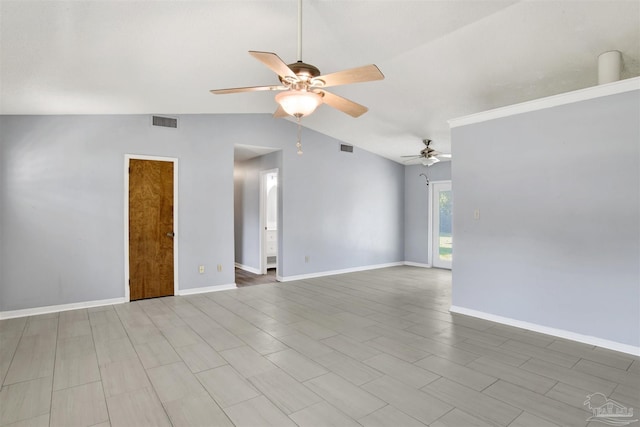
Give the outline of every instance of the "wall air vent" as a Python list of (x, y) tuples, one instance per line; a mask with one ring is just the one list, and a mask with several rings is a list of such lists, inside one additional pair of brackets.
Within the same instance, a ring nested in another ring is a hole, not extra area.
[(344, 144), (340, 144), (340, 151), (344, 152), (353, 153), (353, 146), (351, 145)]
[(157, 116), (153, 115), (155, 116), (152, 116), (152, 125), (155, 126), (165, 127), (172, 128), (177, 128), (178, 126), (178, 119), (176, 118)]

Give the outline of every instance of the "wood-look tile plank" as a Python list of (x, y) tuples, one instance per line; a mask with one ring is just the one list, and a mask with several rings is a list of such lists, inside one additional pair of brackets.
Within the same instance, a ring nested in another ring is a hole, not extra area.
[(332, 353), (334, 350), (330, 347), (320, 342), (310, 338), (302, 334), (293, 334), (280, 337), (279, 340), (288, 346), (296, 350), (300, 353), (308, 357), (312, 358), (315, 356), (320, 356), (324, 354)]
[(292, 349), (285, 350), (265, 356), (266, 358), (300, 382), (303, 382), (310, 379), (327, 373), (328, 371), (319, 364), (309, 359)]
[(356, 386), (337, 375), (332, 373), (329, 373), (322, 376), (314, 378), (305, 382), (305, 385), (332, 405), (351, 417), (355, 419), (361, 418), (385, 406), (385, 402), (377, 398), (371, 394)]
[(557, 339), (547, 347), (547, 348), (582, 358), (605, 365), (624, 370), (629, 368), (633, 361), (633, 357), (609, 350), (610, 351), (605, 352), (593, 346), (561, 339)]
[[(3, 427), (50, 427), (50, 417), (48, 413), (46, 414), (24, 420), (18, 421), (14, 423), (4, 425)], [(100, 425), (92, 426), (93, 427), (101, 427)], [(109, 425), (104, 427), (110, 427)]]
[(233, 427), (233, 423), (229, 419), (225, 413), (217, 406), (209, 396), (203, 395), (190, 395), (179, 399), (165, 403), (164, 405), (173, 427), (205, 426), (228, 427)]
[(138, 390), (151, 387), (145, 371), (140, 361), (137, 358), (118, 361), (110, 363), (100, 366), (100, 370), (104, 391), (107, 398), (128, 392), (132, 392)]
[(296, 427), (295, 423), (275, 406), (264, 396), (258, 396), (258, 397), (242, 402), (225, 409), (225, 411), (233, 423), (237, 427)]
[(466, 367), (436, 356), (430, 356), (415, 363), (415, 365), (425, 369), (443, 377), (448, 378), (459, 383), (467, 386), (477, 391), (481, 391), (496, 381), (498, 379)]
[(429, 355), (430, 353), (409, 345), (407, 345), (393, 339), (383, 336), (384, 337), (379, 337), (366, 342), (367, 345), (388, 354), (411, 363), (421, 359)]
[(53, 375), (54, 367), (54, 361), (56, 349), (56, 338), (55, 334), (38, 335), (22, 336), (15, 353), (4, 380), (4, 385), (7, 385), (39, 378), (48, 377)]
[(178, 354), (193, 373), (195, 373), (214, 368), (227, 364), (227, 362), (214, 350), (206, 343), (202, 342), (202, 343), (179, 347), (175, 349)]
[(388, 405), (358, 420), (361, 425), (365, 427), (387, 427), (391, 426), (414, 427), (424, 427), (424, 424), (402, 412), (391, 405)]
[(260, 354), (265, 355), (288, 349), (286, 345), (267, 333), (262, 331), (257, 331), (239, 335), (238, 337)]
[(45, 377), (3, 386), (0, 390), (0, 425), (3, 425), (33, 418), (45, 414), (49, 414), (50, 410), (52, 387), (52, 377)]
[(524, 412), (510, 424), (509, 427), (559, 427), (559, 425), (548, 421), (531, 414), (527, 412)]
[(58, 426), (62, 427), (75, 426), (92, 426), (109, 420), (105, 397), (103, 392), (102, 383), (99, 381), (52, 392), (51, 427)]
[(511, 339), (503, 344), (499, 347), (517, 352), (562, 366), (570, 368), (578, 362), (579, 358), (568, 354), (542, 347), (537, 346), (532, 344)]
[(205, 395), (206, 392), (204, 388), (183, 362), (177, 362), (170, 364), (156, 367), (147, 370), (148, 376), (160, 400), (164, 404), (191, 396)]
[(321, 340), (322, 343), (354, 359), (361, 361), (376, 356), (381, 352), (372, 347), (341, 335), (337, 335)]
[(425, 424), (429, 424), (451, 410), (452, 406), (428, 394), (407, 385), (388, 376), (383, 376), (362, 386), (362, 388), (408, 415), (420, 421)]
[(521, 412), (521, 410), (502, 402), (487, 395), (459, 384), (446, 378), (442, 378), (420, 389), (432, 396), (441, 400), (489, 424), (502, 425), (507, 425), (517, 417)]
[(500, 380), (487, 388), (483, 393), (494, 398), (502, 401), (510, 405), (533, 414), (550, 422), (569, 427), (578, 426), (584, 427), (587, 424), (586, 419), (589, 414), (583, 411), (566, 404), (501, 380)]
[(441, 417), (429, 426), (432, 427), (462, 427), (460, 426), (469, 427), (491, 427), (496, 425), (494, 424), (490, 424), (455, 407), (454, 409)]
[(495, 377), (538, 393), (543, 394), (552, 388), (556, 384), (557, 380), (543, 376), (527, 370), (507, 364), (502, 363), (494, 358), (484, 356), (466, 365), (467, 367), (476, 371), (490, 376)]
[(224, 408), (232, 406), (243, 401), (251, 399), (260, 395), (259, 391), (229, 365), (226, 365), (195, 374), (198, 379), (208, 392), (220, 406)]
[(335, 351), (312, 359), (330, 371), (342, 377), (356, 385), (361, 385), (379, 377), (384, 374), (363, 363), (349, 357), (339, 352)]
[(140, 344), (133, 345), (145, 369), (149, 369), (155, 367), (169, 364), (181, 361), (180, 357), (176, 352), (171, 344), (167, 340), (164, 339), (160, 340)]
[(298, 411), (314, 404), (319, 403), (322, 399), (302, 384), (280, 369), (274, 369), (248, 378), (250, 382), (281, 410), (288, 415)]
[(264, 357), (248, 346), (245, 346), (219, 352), (221, 356), (242, 375), (246, 378), (271, 370), (278, 368)]
[(315, 340), (321, 340), (338, 334), (339, 333), (316, 323), (308, 320), (303, 321), (289, 324), (288, 326), (306, 335)]
[(414, 388), (420, 388), (440, 378), (440, 376), (417, 366), (387, 354), (381, 354), (369, 359), (362, 361), (367, 365), (381, 372)]
[(171, 423), (161, 403), (153, 390), (149, 387), (136, 390), (137, 391), (124, 392), (114, 396), (107, 397), (107, 405), (111, 427), (140, 427), (144, 426), (165, 427), (171, 427)]
[(290, 417), (298, 426), (303, 427), (332, 426), (337, 427), (361, 427), (361, 425), (357, 422), (325, 401), (323, 401), (296, 412), (290, 415)]
[(604, 365), (584, 359), (582, 359), (576, 363), (573, 369), (580, 372), (600, 378), (607, 381), (614, 381), (620, 384), (640, 390), (640, 374), (619, 369)]
[(587, 373), (567, 368), (545, 361), (533, 358), (521, 365), (522, 369), (562, 382), (569, 385), (588, 390), (597, 390), (607, 395), (612, 393), (617, 384), (611, 381), (600, 378)]

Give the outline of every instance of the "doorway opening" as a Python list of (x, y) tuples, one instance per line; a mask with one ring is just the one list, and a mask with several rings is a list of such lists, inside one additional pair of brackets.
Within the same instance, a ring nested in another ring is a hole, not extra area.
[(451, 181), (436, 181), (430, 183), (430, 209), (431, 213), (430, 230), (431, 241), (430, 248), (430, 253), (431, 265), (438, 268), (451, 269), (453, 260), (453, 235), (452, 231), (453, 205), (453, 195)]
[(260, 248), (261, 252), (260, 259), (261, 269), (261, 274), (266, 275), (269, 270), (273, 270), (274, 278), (277, 274), (278, 247), (278, 169), (272, 169), (260, 172), (260, 208), (261, 240)]
[(280, 228), (282, 199), (282, 191), (279, 173), (282, 163), (282, 152), (278, 149), (254, 146), (236, 145), (234, 151), (234, 238), (235, 246), (234, 250), (236, 273), (235, 278), (236, 286), (243, 286), (276, 282), (276, 271), (282, 263), (279, 241), (282, 232)]
[(178, 159), (162, 157), (134, 155), (125, 155), (124, 215), (125, 267), (125, 300), (129, 301), (147, 298), (176, 295), (178, 290), (177, 252), (178, 248), (176, 236), (177, 226)]

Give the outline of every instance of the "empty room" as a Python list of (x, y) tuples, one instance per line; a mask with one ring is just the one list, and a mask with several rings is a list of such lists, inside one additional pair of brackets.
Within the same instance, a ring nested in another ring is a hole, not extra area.
[(515, 427), (639, 425), (640, 391), (640, 3), (636, 0), (263, 0), (259, 1), (187, 0), (0, 0), (0, 427), (214, 426)]

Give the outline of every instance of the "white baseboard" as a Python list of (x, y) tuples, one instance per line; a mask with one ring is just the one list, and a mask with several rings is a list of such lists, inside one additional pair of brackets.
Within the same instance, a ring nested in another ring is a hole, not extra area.
[(461, 314), (503, 324), (528, 330), (570, 340), (600, 347), (636, 356), (640, 356), (640, 347), (633, 346), (592, 336), (584, 335), (561, 329), (554, 328), (500, 316), (484, 312), (474, 310), (452, 305), (449, 312)]
[(376, 269), (398, 266), (404, 265), (404, 262), (393, 262), (395, 263), (390, 263), (373, 265), (349, 268), (345, 269), (327, 271), (291, 276), (277, 276), (276, 280), (283, 282), (293, 281), (314, 278), (357, 272)]
[(425, 268), (432, 268), (432, 265), (430, 264), (424, 263), (420, 263), (409, 261), (404, 261), (404, 265), (409, 266)]
[(213, 292), (237, 289), (237, 287), (235, 283), (231, 284), (212, 286), (195, 288), (191, 289), (187, 289), (179, 290), (178, 293), (179, 296), (193, 295), (197, 294)]
[(255, 274), (262, 274), (260, 270), (252, 267), (237, 263), (235, 263), (235, 267), (236, 267), (242, 270)]
[(0, 312), (0, 319), (6, 319), (30, 316), (80, 309), (90, 308), (110, 305), (119, 304), (127, 302), (124, 297), (120, 298), (108, 299), (65, 304), (59, 305), (38, 307), (32, 308)]

